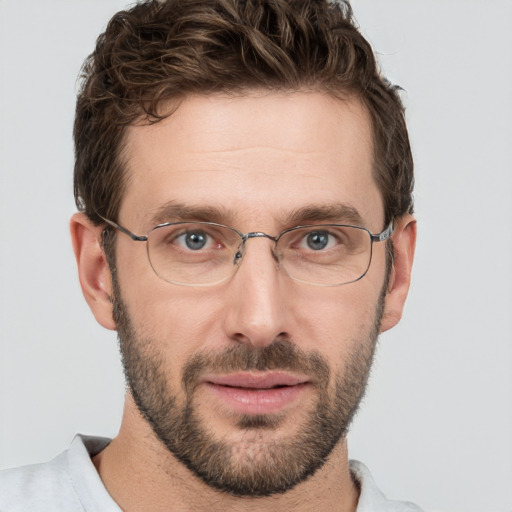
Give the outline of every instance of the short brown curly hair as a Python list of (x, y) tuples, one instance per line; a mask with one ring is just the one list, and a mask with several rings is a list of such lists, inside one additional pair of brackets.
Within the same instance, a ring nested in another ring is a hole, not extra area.
[(157, 122), (171, 113), (162, 112), (162, 103), (194, 93), (230, 92), (236, 94), (251, 89), (286, 90), (311, 89), (338, 95), (352, 95), (361, 100), (371, 114), (374, 136), (374, 178), (383, 196), (386, 222), (412, 211), (413, 163), (402, 104), (396, 87), (389, 84), (380, 72), (370, 45), (357, 29), (349, 1), (331, 0), (144, 0), (128, 10), (117, 13), (99, 37), (94, 51), (86, 60), (83, 66), (74, 127), (75, 156), (74, 187), (76, 205), (95, 223), (101, 222), (98, 214), (116, 221), (124, 189), (123, 142), (126, 127), (136, 121)]

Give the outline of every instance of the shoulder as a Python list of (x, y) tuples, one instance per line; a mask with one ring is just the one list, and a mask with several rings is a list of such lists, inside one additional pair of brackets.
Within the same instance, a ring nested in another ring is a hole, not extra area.
[(356, 512), (422, 512), (422, 509), (413, 503), (404, 501), (389, 500), (378, 488), (369, 470), (364, 464), (358, 461), (350, 460), (350, 472), (360, 488), (360, 496), (358, 506)]
[(5, 512), (13, 512), (31, 510), (65, 510), (64, 506), (73, 506), (70, 510), (82, 510), (75, 493), (66, 466), (66, 452), (47, 463), (30, 465), (6, 470), (0, 472), (0, 511)]
[(92, 483), (93, 487), (104, 489), (95, 471), (90, 458), (91, 444), (95, 449), (109, 441), (101, 438), (83, 438), (77, 435), (70, 448), (49, 462), (31, 465), (0, 471), (0, 512), (24, 512), (31, 510), (41, 512), (80, 512), (85, 511), (84, 498), (89, 493), (84, 487), (90, 487), (92, 477), (98, 481)]

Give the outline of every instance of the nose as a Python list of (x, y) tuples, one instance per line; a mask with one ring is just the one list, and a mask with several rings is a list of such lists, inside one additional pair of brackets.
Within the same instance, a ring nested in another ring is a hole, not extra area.
[(226, 289), (227, 294), (224, 321), (226, 333), (230, 339), (253, 346), (255, 348), (262, 348), (272, 343), (276, 338), (289, 337), (290, 333), (287, 329), (288, 323), (290, 294), (286, 291), (287, 286), (286, 277), (278, 268), (278, 263), (273, 253), (273, 244), (270, 240), (263, 238), (256, 238), (248, 241), (244, 251), (243, 259), (238, 263), (239, 267), (234, 275), (228, 283)]

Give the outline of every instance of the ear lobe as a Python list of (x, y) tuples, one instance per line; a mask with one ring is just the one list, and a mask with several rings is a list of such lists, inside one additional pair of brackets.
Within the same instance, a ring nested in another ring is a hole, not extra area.
[(82, 213), (76, 213), (71, 217), (70, 227), (72, 242), (78, 269), (79, 279), (83, 294), (98, 323), (107, 329), (115, 330), (115, 323), (113, 319), (111, 297), (112, 291), (111, 276), (107, 261), (101, 245), (101, 238), (102, 226), (96, 226)]
[(383, 316), (381, 324), (381, 332), (388, 330), (397, 324), (401, 318), (405, 302), (409, 289), (416, 242), (416, 221), (409, 213), (398, 220), (392, 237), (394, 253), (394, 262), (389, 279), (388, 288), (385, 298), (385, 303)]

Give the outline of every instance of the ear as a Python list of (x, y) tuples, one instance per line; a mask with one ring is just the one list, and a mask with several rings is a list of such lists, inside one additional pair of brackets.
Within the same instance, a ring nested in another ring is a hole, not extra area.
[(416, 242), (416, 221), (411, 215), (407, 214), (397, 221), (392, 237), (394, 253), (394, 261), (389, 280), (387, 293), (385, 297), (385, 303), (383, 316), (381, 324), (381, 333), (395, 326), (401, 318), (410, 283), (412, 266)]
[(103, 228), (95, 225), (82, 213), (77, 213), (72, 216), (70, 223), (70, 228), (73, 247), (77, 263), (80, 283), (83, 294), (98, 323), (107, 329), (114, 330), (116, 326), (113, 319), (111, 298), (112, 294), (111, 274), (101, 243), (101, 235)]

